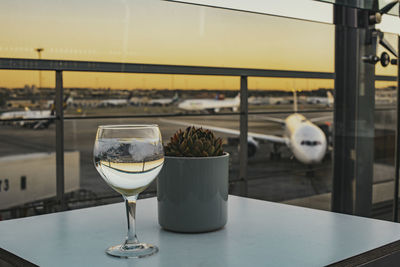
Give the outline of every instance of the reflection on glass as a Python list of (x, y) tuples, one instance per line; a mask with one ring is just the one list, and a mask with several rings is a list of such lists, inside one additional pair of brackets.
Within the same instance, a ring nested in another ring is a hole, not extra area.
[[(376, 55), (381, 58), (384, 53), (386, 53), (390, 60), (388, 65), (384, 67), (381, 62), (378, 62), (375, 66), (375, 71), (376, 75), (382, 75), (397, 76), (397, 65), (394, 65), (390, 63), (391, 60), (396, 58), (391, 51), (387, 50), (385, 47), (380, 44), (377, 45), (377, 50)], [(396, 34), (384, 32), (383, 35), (384, 40), (388, 43), (395, 54), (398, 54), (398, 35)]]
[[(365, 0), (361, 1), (357, 0), (313, 0), (319, 2), (324, 2), (345, 6), (356, 8), (372, 10), (373, 11), (377, 11), (381, 10), (386, 6), (391, 3), (395, 1), (391, 0)], [(399, 10), (398, 6), (394, 6), (387, 14), (398, 16), (399, 14)]]
[(374, 214), (376, 218), (391, 220), (391, 217), (383, 211), (386, 208), (391, 208), (394, 191), (394, 177), (395, 171), (394, 167), (395, 163), (395, 144), (396, 126), (397, 114), (396, 110), (397, 96), (397, 84), (394, 82), (375, 82), (375, 114), (374, 118), (375, 136), (374, 163), (374, 174), (373, 179), (374, 183), (373, 190), (373, 203), (379, 207), (375, 209)]

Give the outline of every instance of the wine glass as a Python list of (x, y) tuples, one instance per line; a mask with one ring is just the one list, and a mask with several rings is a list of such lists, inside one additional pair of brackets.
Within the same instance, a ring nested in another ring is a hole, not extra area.
[(94, 163), (97, 170), (108, 185), (121, 194), (125, 201), (128, 220), (128, 230), (126, 239), (123, 244), (114, 246), (106, 249), (106, 253), (113, 256), (124, 258), (138, 258), (152, 255), (158, 251), (157, 246), (139, 242), (136, 235), (135, 220), (136, 201), (139, 193), (145, 190), (158, 174), (163, 166), (164, 159), (164, 155), (161, 134), (157, 125), (104, 125), (98, 127), (94, 148)]

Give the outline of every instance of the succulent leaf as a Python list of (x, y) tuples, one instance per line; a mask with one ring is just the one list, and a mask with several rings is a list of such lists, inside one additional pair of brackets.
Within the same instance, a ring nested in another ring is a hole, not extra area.
[(183, 131), (180, 129), (170, 138), (170, 142), (165, 146), (165, 155), (169, 156), (188, 157), (203, 157), (218, 156), (223, 154), (222, 143), (222, 138), (216, 138), (214, 134), (209, 129), (196, 128), (192, 126), (188, 127)]

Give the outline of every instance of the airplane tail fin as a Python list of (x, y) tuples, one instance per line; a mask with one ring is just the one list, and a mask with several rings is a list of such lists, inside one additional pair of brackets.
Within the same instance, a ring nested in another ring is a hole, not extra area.
[(63, 100), (63, 104), (65, 105), (69, 99), (71, 99), (73, 98), (69, 95), (65, 95), (64, 99)]
[(331, 92), (329, 91), (327, 91), (328, 105), (333, 105), (334, 101), (334, 98)]
[(235, 103), (240, 104), (240, 94), (239, 92), (235, 98), (234, 97)]
[(297, 94), (296, 90), (293, 90), (293, 103), (294, 113), (297, 113), (298, 111), (298, 105), (297, 98)]
[[(65, 95), (63, 101), (63, 109), (66, 109), (68, 105), (68, 100), (73, 98), (69, 95)], [(51, 105), (50, 109), (51, 111), (50, 113), (53, 117), (55, 114), (56, 109), (55, 107), (55, 99)]]
[(172, 99), (172, 102), (175, 102), (179, 100), (179, 97), (178, 92), (175, 92), (175, 93)]
[(126, 99), (129, 101), (133, 96), (134, 91), (132, 90), (131, 90), (128, 95)]

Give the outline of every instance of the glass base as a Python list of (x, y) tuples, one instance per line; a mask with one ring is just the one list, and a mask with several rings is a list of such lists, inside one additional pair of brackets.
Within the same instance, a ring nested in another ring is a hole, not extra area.
[(107, 254), (115, 257), (124, 258), (140, 258), (149, 256), (154, 254), (158, 252), (158, 250), (157, 246), (152, 245), (143, 243), (139, 243), (137, 244), (128, 246), (124, 244), (111, 247), (106, 250)]

